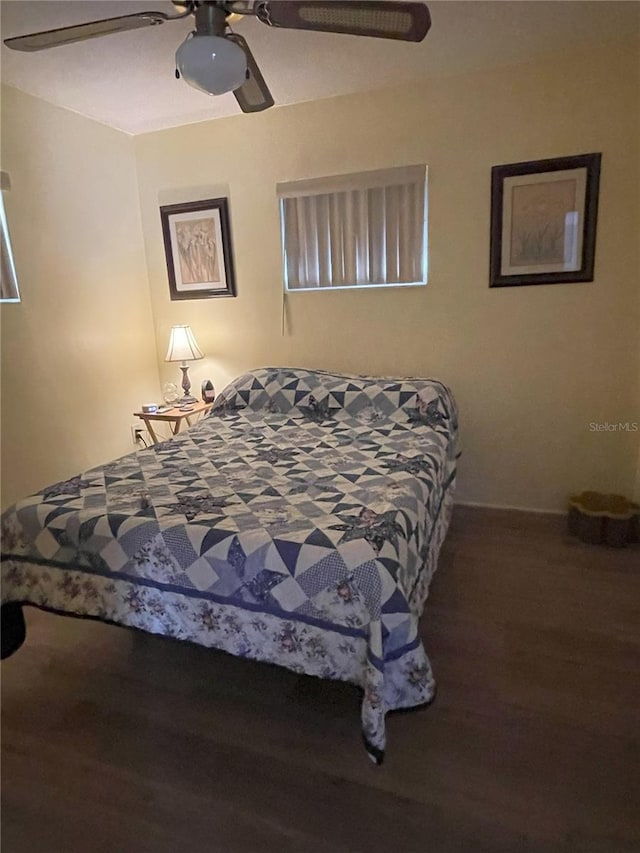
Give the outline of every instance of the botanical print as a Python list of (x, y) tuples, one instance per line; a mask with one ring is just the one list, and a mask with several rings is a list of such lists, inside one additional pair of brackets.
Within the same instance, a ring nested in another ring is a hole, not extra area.
[(535, 264), (563, 264), (565, 260), (565, 234), (577, 215), (576, 204), (577, 182), (573, 179), (569, 180), (529, 183), (512, 186), (511, 215), (510, 263), (513, 266), (527, 266)]
[(216, 243), (216, 231), (215, 222), (212, 217), (199, 219), (189, 219), (175, 222), (176, 236), (179, 253), (179, 260), (181, 277), (183, 285), (201, 283), (220, 283), (219, 258), (219, 252)]
[(594, 280), (596, 234), (601, 153), (588, 154), (501, 165), (492, 167), (491, 201), (490, 287), (502, 287), (559, 284)]
[(160, 213), (170, 295), (171, 300), (185, 300), (235, 296), (235, 281), (228, 198), (219, 198), (160, 206)]
[(432, 380), (385, 380), (268, 368), (240, 376), (221, 393), (208, 417), (175, 438), (52, 486), (10, 508), (2, 517), (2, 602), (30, 603), (51, 610), (92, 617), (222, 649), (239, 656), (276, 663), (302, 673), (352, 682), (363, 690), (362, 728), (370, 756), (380, 761), (385, 747), (385, 713), (429, 702), (436, 686), (418, 631), (418, 622), (452, 509), (457, 457), (457, 410), (448, 388)]

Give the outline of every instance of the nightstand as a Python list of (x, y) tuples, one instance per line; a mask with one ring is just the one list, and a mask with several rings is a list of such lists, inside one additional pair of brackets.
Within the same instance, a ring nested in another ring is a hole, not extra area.
[(191, 427), (193, 417), (200, 418), (209, 411), (213, 403), (197, 402), (189, 407), (181, 408), (171, 408), (153, 413), (139, 412), (132, 413), (144, 422), (153, 443), (157, 443), (159, 440), (154, 430), (151, 422), (164, 422), (169, 424), (172, 435), (176, 435), (180, 430), (182, 424), (185, 420), (187, 425)]

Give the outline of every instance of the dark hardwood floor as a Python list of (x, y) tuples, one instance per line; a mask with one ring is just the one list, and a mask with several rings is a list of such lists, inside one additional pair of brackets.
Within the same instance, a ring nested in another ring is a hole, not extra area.
[(640, 850), (640, 549), (609, 550), (568, 539), (561, 518), (458, 507), (422, 621), (422, 633), (438, 682), (438, 698), (428, 710), (389, 716), (387, 757), (381, 769), (371, 765), (360, 742), (358, 693), (348, 685), (318, 681), (193, 646), (118, 628), (29, 611), (26, 646), (2, 664), (2, 853), (196, 853), (356, 851), (401, 853), (561, 851), (626, 853)]

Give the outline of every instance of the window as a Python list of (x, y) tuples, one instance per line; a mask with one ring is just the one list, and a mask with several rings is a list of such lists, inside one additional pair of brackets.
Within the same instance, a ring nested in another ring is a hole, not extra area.
[(4, 205), (4, 192), (10, 190), (10, 181), (7, 173), (1, 171), (0, 176), (0, 263), (0, 302), (19, 302), (20, 298), (14, 262), (12, 253), (8, 227)]
[(279, 184), (277, 189), (280, 203), (285, 286), (288, 291), (335, 288), (426, 284), (426, 166), (418, 165)]

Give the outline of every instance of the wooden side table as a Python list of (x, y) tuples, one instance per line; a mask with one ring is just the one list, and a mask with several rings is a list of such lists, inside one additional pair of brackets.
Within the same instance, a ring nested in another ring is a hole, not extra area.
[(152, 426), (152, 422), (164, 422), (169, 424), (172, 435), (176, 435), (180, 430), (182, 424), (185, 420), (187, 425), (191, 427), (194, 416), (201, 417), (209, 411), (213, 403), (197, 402), (189, 407), (181, 408), (176, 407), (153, 413), (139, 412), (132, 413), (144, 422), (150, 436), (155, 445), (159, 440)]

